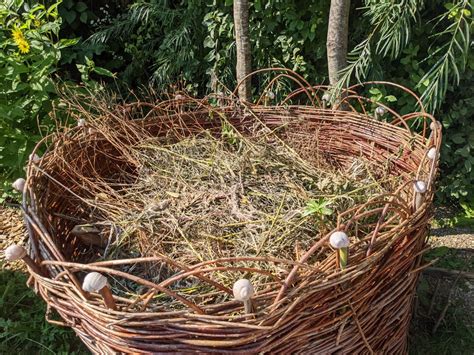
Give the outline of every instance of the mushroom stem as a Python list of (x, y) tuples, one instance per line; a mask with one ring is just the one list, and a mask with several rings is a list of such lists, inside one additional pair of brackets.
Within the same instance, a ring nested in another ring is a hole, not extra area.
[(347, 247), (343, 247), (338, 250), (339, 255), (339, 259), (340, 265), (341, 270), (343, 270), (347, 267), (348, 257), (348, 249)]
[(22, 258), (23, 260), (33, 272), (42, 276), (44, 275), (44, 274), (41, 269), (34, 261), (29, 255), (24, 255), (26, 256)]
[(103, 298), (104, 302), (109, 309), (117, 310), (116, 309), (116, 305), (111, 292), (107, 285), (101, 289), (100, 288), (99, 292)]
[(244, 310), (246, 314), (250, 314), (254, 312), (254, 309), (252, 299), (248, 299), (248, 300), (243, 301), (244, 305)]
[(333, 248), (337, 250), (336, 253), (336, 260), (338, 261), (340, 269), (343, 270), (347, 267), (348, 257), (348, 249), (350, 242), (348, 237), (346, 233), (342, 231), (337, 231), (332, 233), (329, 240), (330, 244)]
[(423, 202), (424, 199), (422, 194), (420, 193), (416, 193), (415, 202), (415, 210), (418, 210), (421, 206)]

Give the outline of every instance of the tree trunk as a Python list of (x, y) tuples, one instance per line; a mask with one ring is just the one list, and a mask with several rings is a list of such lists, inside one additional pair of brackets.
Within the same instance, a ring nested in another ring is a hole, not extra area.
[(348, 28), (350, 4), (350, 0), (331, 0), (327, 39), (327, 48), (328, 70), (330, 86), (334, 86), (338, 82), (339, 76), (339, 71), (346, 67), (347, 63), (346, 59), (347, 55), (348, 32)]
[[(249, 4), (248, 0), (234, 0), (233, 10), (236, 42), (237, 60), (236, 73), (238, 83), (247, 75), (251, 73), (251, 52), (249, 30)], [(239, 88), (238, 92), (240, 98), (247, 101), (251, 102), (251, 81), (249, 77)]]

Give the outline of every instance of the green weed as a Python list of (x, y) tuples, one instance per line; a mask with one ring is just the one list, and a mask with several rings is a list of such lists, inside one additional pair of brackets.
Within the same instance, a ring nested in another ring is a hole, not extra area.
[(71, 329), (49, 324), (45, 319), (46, 304), (26, 286), (27, 276), (19, 271), (1, 270), (0, 275), (0, 354), (87, 354), (88, 352), (80, 340)]

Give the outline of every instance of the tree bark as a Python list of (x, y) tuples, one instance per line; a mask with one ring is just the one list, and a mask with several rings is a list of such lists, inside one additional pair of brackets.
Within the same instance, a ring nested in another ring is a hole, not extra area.
[[(249, 30), (249, 4), (248, 0), (234, 0), (233, 10), (236, 42), (237, 60), (236, 71), (237, 81), (240, 83), (246, 75), (251, 74), (251, 52)], [(247, 101), (251, 102), (251, 81), (249, 77), (239, 86), (238, 93), (240, 98)]]
[(350, 4), (350, 0), (331, 0), (327, 39), (327, 48), (328, 70), (330, 86), (334, 86), (338, 81), (339, 77), (339, 72), (347, 65), (346, 56), (347, 58), (348, 28)]

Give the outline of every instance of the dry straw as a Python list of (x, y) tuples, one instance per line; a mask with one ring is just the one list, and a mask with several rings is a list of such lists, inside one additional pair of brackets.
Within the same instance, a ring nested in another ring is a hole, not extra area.
[[(361, 86), (350, 87), (341, 103), (348, 111), (329, 106), (325, 86), (310, 86), (303, 78), (288, 70), (272, 69), (257, 72), (275, 74), (256, 104), (240, 102), (232, 95), (195, 99), (180, 93), (167, 101), (118, 104), (90, 98), (87, 109), (75, 98), (69, 99), (70, 114), (79, 124), (45, 139), (46, 153), (39, 159), (31, 159), (23, 192), (23, 206), (30, 236), (30, 256), (42, 273), (30, 268), (35, 288), (48, 304), (48, 321), (72, 327), (91, 350), (97, 353), (189, 352), (376, 353), (406, 353), (411, 309), (426, 237), (441, 138), (441, 127), (423, 110), (404, 115), (357, 94)], [(301, 87), (275, 105), (275, 88), (281, 80), (293, 80)], [(329, 239), (336, 232), (349, 238), (336, 252)], [(415, 95), (405, 88), (390, 83), (374, 82), (365, 85), (385, 85)], [(422, 127), (420, 135), (409, 129), (414, 120)], [(51, 320), (50, 311), (55, 310), (63, 320)], [(423, 181), (423, 192), (413, 187)], [(380, 105), (375, 118), (369, 113)]]

